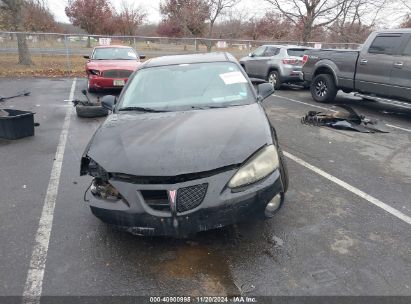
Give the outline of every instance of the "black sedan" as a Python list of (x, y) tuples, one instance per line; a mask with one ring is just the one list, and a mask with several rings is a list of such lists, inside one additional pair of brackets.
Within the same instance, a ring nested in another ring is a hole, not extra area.
[(285, 164), (274, 129), (267, 118), (261, 103), (274, 92), (272, 85), (267, 83), (260, 84), (256, 92), (250, 80), (234, 57), (226, 53), (169, 56), (152, 59), (144, 63), (130, 78), (120, 97), (106, 96), (102, 99), (103, 106), (113, 111), (92, 138), (85, 151), (81, 163), (81, 174), (93, 176), (88, 200), (92, 213), (106, 223), (124, 227), (138, 235), (167, 235), (181, 237), (197, 232), (224, 226), (248, 219), (272, 217), (283, 204), (288, 185), (288, 176)]

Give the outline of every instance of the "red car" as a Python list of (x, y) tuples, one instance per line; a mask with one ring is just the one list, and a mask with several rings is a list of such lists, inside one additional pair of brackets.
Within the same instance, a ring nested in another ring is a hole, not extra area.
[(94, 48), (91, 56), (84, 56), (88, 61), (86, 64), (86, 71), (88, 79), (87, 88), (89, 92), (94, 92), (100, 89), (107, 89), (122, 88), (125, 84), (130, 76), (141, 64), (140, 58), (144, 60), (145, 56), (139, 56), (135, 50), (129, 46), (113, 45), (108, 45), (106, 46), (99, 46)]

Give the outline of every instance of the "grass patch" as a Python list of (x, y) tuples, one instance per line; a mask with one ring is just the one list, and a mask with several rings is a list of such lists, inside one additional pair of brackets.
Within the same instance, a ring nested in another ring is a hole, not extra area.
[(70, 57), (70, 65), (67, 64), (67, 57), (58, 55), (51, 56), (49, 55), (32, 55), (31, 57), (34, 65), (28, 66), (18, 64), (18, 54), (0, 54), (0, 77), (85, 77), (85, 66), (86, 60), (79, 56)]

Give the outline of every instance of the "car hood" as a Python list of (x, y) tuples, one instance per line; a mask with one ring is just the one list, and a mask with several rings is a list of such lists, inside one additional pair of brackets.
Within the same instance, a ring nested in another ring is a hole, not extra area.
[(261, 147), (272, 142), (270, 126), (263, 109), (258, 103), (248, 105), (226, 108), (158, 113), (130, 113), (112, 114), (96, 132), (85, 153), (108, 172), (129, 174), (139, 176), (173, 176), (192, 173), (198, 173), (242, 163)]
[(134, 60), (93, 60), (87, 63), (88, 70), (89, 69), (93, 69), (101, 71), (102, 70), (120, 69), (133, 70), (133, 71), (137, 69), (142, 63), (140, 61)]

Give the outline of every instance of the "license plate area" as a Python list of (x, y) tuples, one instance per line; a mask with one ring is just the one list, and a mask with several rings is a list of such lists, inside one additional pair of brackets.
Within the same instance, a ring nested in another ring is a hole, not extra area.
[(116, 86), (123, 86), (125, 85), (125, 81), (122, 79), (117, 79), (113, 80), (113, 85)]

